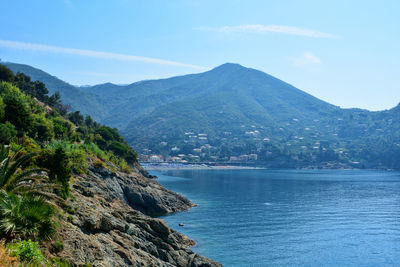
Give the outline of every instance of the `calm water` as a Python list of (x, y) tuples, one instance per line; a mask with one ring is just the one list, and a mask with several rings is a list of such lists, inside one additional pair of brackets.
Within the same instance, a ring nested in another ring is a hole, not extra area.
[[(168, 188), (183, 194), (199, 205), (189, 211), (163, 217), (171, 227), (189, 236), (199, 244), (193, 248), (197, 252), (221, 262), (226, 266), (400, 266), (400, 172), (354, 171), (272, 171), (268, 170), (200, 171), (189, 171), (169, 171), (162, 173), (152, 173), (159, 176), (159, 182)], [(185, 227), (179, 227), (178, 223), (184, 223)]]

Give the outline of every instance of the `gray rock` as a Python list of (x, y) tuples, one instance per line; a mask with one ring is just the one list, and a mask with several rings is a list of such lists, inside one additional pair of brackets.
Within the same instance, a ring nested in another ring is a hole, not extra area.
[(59, 231), (64, 241), (64, 250), (53, 256), (64, 258), (78, 267), (90, 263), (94, 266), (108, 267), (131, 266), (163, 266), (167, 267), (178, 266), (191, 266), (196, 267), (223, 266), (216, 262), (192, 252), (189, 247), (195, 244), (191, 239), (169, 228), (163, 220), (149, 217), (148, 215), (162, 214), (184, 210), (194, 205), (182, 196), (164, 188), (154, 180), (144, 177), (138, 171), (132, 175), (127, 175), (102, 168), (90, 168), (90, 175), (74, 177), (75, 183), (71, 191), (78, 204), (78, 208), (72, 220), (65, 220), (64, 225)]

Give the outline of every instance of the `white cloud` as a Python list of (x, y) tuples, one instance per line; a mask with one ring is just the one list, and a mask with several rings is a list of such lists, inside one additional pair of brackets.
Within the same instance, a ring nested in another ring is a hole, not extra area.
[(65, 54), (102, 59), (106, 59), (122, 61), (136, 61), (153, 64), (166, 65), (181, 67), (184, 67), (201, 70), (206, 70), (205, 67), (189, 64), (179, 62), (147, 57), (138, 56), (123, 54), (107, 52), (69, 48), (39, 44), (21, 42), (5, 40), (0, 40), (0, 46), (15, 49), (28, 50), (46, 52), (50, 53)]
[(247, 24), (245, 25), (231, 26), (215, 27), (217, 28), (209, 27), (201, 27), (197, 29), (201, 30), (210, 31), (214, 31), (228, 34), (231, 33), (255, 33), (260, 34), (269, 32), (280, 33), (284, 34), (302, 36), (316, 38), (334, 38), (337, 37), (331, 34), (309, 29), (302, 28), (289, 26), (277, 25), (265, 25), (255, 24), (251, 25)]
[(303, 68), (314, 68), (319, 66), (323, 64), (322, 63), (321, 59), (313, 54), (312, 52), (307, 51), (296, 57), (289, 58), (290, 61), (292, 62), (293, 66)]

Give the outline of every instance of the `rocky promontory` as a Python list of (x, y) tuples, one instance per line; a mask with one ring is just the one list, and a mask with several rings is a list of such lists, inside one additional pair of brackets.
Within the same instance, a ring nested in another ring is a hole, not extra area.
[(155, 180), (145, 177), (138, 171), (130, 175), (123, 173), (115, 172), (103, 167), (90, 167), (87, 175), (75, 176), (74, 184), (71, 189), (72, 199), (69, 203), (67, 220), (63, 220), (60, 234), (64, 243), (64, 250), (57, 252), (48, 249), (52, 255), (62, 258), (78, 266), (89, 264), (93, 266), (185, 266), (222, 266), (221, 264), (193, 252), (189, 247), (196, 243), (183, 235), (169, 228), (163, 220), (151, 217), (157, 215), (186, 210), (194, 205), (188, 199), (163, 187)]

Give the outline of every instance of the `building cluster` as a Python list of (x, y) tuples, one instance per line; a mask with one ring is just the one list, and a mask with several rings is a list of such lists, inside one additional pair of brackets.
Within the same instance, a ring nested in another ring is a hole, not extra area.
[(258, 157), (258, 155), (256, 154), (244, 154), (246, 155), (235, 156), (231, 156), (229, 160), (230, 162), (235, 163), (239, 163), (253, 161), (257, 161)]

